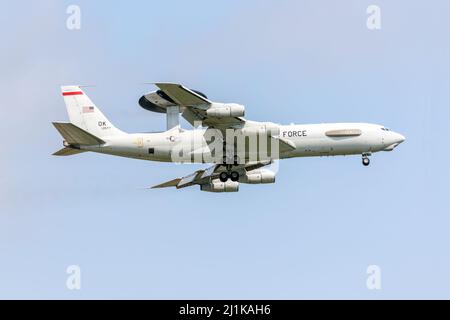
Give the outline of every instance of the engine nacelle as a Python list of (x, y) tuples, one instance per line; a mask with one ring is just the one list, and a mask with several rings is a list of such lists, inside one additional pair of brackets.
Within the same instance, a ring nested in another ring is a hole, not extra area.
[(242, 105), (237, 104), (233, 103), (230, 103), (226, 104), (213, 104), (210, 108), (206, 110), (207, 115), (213, 117), (221, 118), (226, 117), (240, 117), (245, 115), (245, 107)]
[(274, 183), (276, 174), (274, 172), (267, 170), (256, 170), (248, 171), (246, 175), (241, 177), (240, 181), (243, 183), (254, 184), (261, 184)]
[(212, 192), (218, 193), (221, 192), (238, 192), (239, 190), (239, 182), (234, 182), (230, 180), (226, 182), (222, 182), (218, 179), (213, 179), (209, 184), (201, 185), (200, 188), (201, 191)]

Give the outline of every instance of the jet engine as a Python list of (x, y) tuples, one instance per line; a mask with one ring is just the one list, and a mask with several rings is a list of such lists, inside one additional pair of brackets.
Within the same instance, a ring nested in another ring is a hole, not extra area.
[(200, 188), (201, 191), (220, 193), (221, 192), (238, 192), (239, 190), (239, 182), (234, 182), (230, 180), (226, 182), (222, 182), (218, 179), (214, 179), (208, 184), (201, 185)]
[(220, 104), (214, 103), (210, 108), (206, 110), (207, 115), (210, 116), (219, 118), (228, 117), (240, 117), (245, 115), (245, 107), (242, 105), (234, 103)]
[(243, 183), (252, 184), (261, 184), (274, 183), (275, 181), (275, 173), (269, 170), (261, 169), (255, 169), (257, 170), (248, 171), (245, 175), (241, 176), (239, 181)]

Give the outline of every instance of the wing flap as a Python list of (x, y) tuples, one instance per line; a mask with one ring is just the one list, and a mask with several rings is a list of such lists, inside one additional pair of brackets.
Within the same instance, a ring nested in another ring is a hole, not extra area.
[(216, 166), (212, 166), (207, 169), (205, 170), (204, 171), (200, 177), (202, 179), (208, 178), (209, 177), (213, 175), (216, 169)]
[(215, 172), (218, 166), (219, 165), (214, 165), (207, 169), (199, 170), (189, 175), (185, 176), (181, 178), (177, 178), (161, 184), (151, 187), (153, 188), (176, 187), (177, 189), (187, 187), (192, 185), (205, 183), (205, 181), (209, 179)]
[(187, 186), (192, 185), (199, 175), (200, 177), (201, 173), (202, 175), (204, 170), (200, 170), (195, 172), (194, 173), (189, 175), (182, 178), (181, 179), (178, 184), (177, 187), (178, 188), (186, 187)]

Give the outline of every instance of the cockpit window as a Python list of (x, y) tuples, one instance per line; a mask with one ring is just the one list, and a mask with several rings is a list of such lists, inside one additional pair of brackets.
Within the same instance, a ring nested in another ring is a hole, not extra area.
[(390, 129), (385, 127), (382, 127), (381, 130), (386, 131), (390, 131)]

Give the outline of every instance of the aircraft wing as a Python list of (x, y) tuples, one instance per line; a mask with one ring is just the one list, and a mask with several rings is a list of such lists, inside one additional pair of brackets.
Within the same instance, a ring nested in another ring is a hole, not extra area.
[(240, 117), (217, 117), (208, 115), (207, 110), (213, 106), (215, 103), (180, 84), (170, 83), (155, 83), (155, 85), (167, 95), (173, 102), (182, 107), (183, 111), (182, 116), (192, 125), (201, 121), (203, 126), (215, 127), (221, 129), (225, 129), (235, 125), (242, 124), (246, 121)]
[(190, 107), (210, 105), (212, 102), (191, 90), (187, 88), (180, 84), (170, 83), (155, 83), (155, 85), (171, 98), (175, 103), (181, 106)]
[(152, 189), (156, 188), (175, 187), (178, 189), (190, 186), (197, 184), (207, 183), (217, 169), (221, 165), (215, 165), (207, 169), (198, 170), (191, 174), (187, 176), (181, 178), (177, 178), (161, 184), (151, 187)]
[[(199, 185), (208, 184), (212, 179), (216, 179), (222, 171), (226, 171), (226, 165), (217, 164), (205, 169), (198, 170), (191, 174), (183, 177), (174, 179), (155, 186), (151, 187), (153, 189), (158, 188), (175, 187), (178, 189), (187, 187), (195, 185)], [(242, 164), (234, 165), (232, 170), (239, 172), (242, 176), (247, 171), (254, 170), (270, 164), (270, 161), (260, 161), (256, 162), (250, 162), (246, 164)]]

